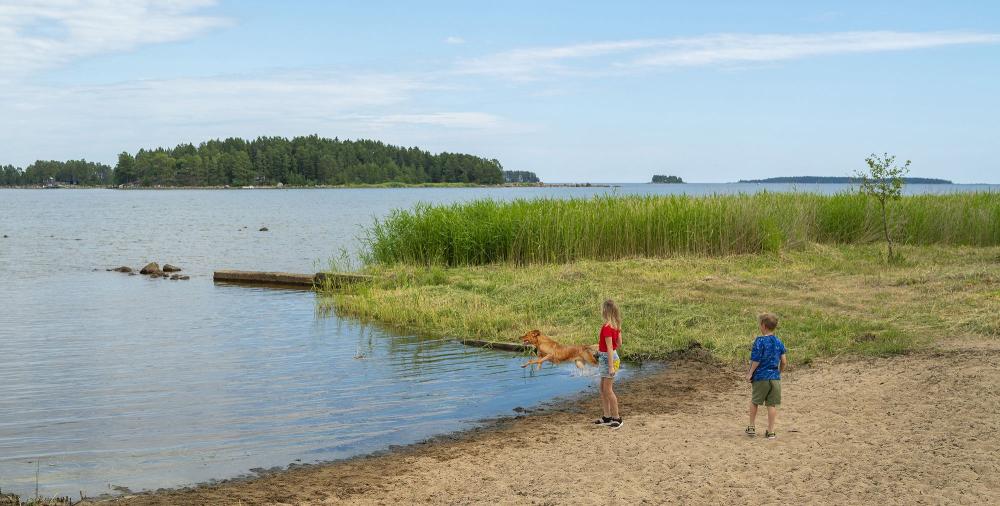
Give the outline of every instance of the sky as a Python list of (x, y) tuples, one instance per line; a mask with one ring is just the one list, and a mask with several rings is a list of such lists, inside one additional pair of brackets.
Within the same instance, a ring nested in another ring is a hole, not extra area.
[(225, 137), (320, 135), (326, 137), (367, 138), (430, 150), (470, 153), (500, 160), (506, 169), (535, 171), (545, 182), (645, 182), (654, 174), (672, 174), (697, 183), (792, 175), (846, 176), (863, 167), (867, 154), (887, 152), (912, 161), (912, 176), (941, 177), (964, 183), (1000, 183), (1000, 157), (995, 156), (1000, 114), (1000, 1), (733, 1), (729, 2), (425, 1), (0, 0), (0, 163), (25, 167), (36, 159), (84, 159), (114, 164), (118, 153)]

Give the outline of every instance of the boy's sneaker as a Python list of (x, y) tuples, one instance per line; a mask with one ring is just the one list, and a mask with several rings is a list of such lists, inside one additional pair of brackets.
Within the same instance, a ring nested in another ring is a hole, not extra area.
[(745, 434), (750, 437), (755, 437), (756, 433), (755, 431), (755, 427), (751, 425), (752, 426), (748, 426), (745, 430)]
[(770, 432), (766, 431), (765, 433), (765, 437), (770, 440), (776, 439), (776, 437), (777, 437), (775, 432)]
[(623, 419), (621, 418), (616, 419), (612, 418), (610, 422), (606, 425), (612, 429), (619, 429), (623, 424)]
[(593, 424), (598, 425), (607, 425), (611, 423), (612, 419), (609, 417), (602, 417), (593, 421)]

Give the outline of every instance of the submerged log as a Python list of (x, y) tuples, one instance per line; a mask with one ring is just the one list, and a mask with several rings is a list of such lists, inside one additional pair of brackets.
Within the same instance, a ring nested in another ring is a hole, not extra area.
[(315, 281), (318, 285), (322, 285), (326, 282), (329, 282), (331, 287), (337, 288), (357, 283), (372, 281), (374, 276), (354, 273), (330, 273), (322, 272), (315, 274)]
[(371, 276), (367, 275), (348, 273), (324, 273), (308, 274), (281, 272), (269, 272), (226, 270), (215, 271), (213, 278), (215, 282), (267, 285), (275, 285), (293, 287), (311, 288), (322, 285), (328, 281), (332, 287), (340, 287), (355, 283), (371, 280)]
[(534, 351), (534, 346), (520, 343), (500, 342), (466, 339), (461, 339), (458, 341), (465, 345), (493, 349), (519, 352)]

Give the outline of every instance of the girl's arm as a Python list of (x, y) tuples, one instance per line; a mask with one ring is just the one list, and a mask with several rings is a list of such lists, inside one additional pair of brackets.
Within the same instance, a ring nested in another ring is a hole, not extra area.
[(604, 336), (604, 342), (605, 346), (608, 351), (609, 372), (613, 378), (614, 374), (615, 376), (616, 371), (614, 363), (613, 356), (614, 351), (613, 344), (614, 338), (610, 336)]

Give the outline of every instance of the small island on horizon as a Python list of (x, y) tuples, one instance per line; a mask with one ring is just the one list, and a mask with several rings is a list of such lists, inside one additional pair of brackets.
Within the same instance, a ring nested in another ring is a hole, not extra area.
[(662, 184), (682, 184), (684, 183), (683, 179), (677, 176), (669, 175), (653, 175), (652, 178), (651, 183)]
[[(777, 177), (758, 179), (739, 180), (738, 183), (792, 183), (815, 184), (851, 184), (860, 182), (860, 178), (847, 176), (843, 177), (835, 176), (831, 177), (827, 176), (789, 176), (787, 177)], [(943, 179), (933, 178), (911, 177), (903, 177), (903, 182), (907, 184), (954, 184), (952, 181)]]

